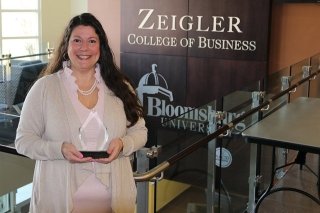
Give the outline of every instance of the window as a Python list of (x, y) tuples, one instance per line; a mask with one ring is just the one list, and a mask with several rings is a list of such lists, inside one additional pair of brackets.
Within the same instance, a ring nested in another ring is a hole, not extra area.
[(0, 0), (0, 38), (1, 42), (0, 51), (1, 54), (11, 54), (11, 56), (20, 56), (34, 54), (39, 53), (40, 28), (39, 19), (39, 0)]

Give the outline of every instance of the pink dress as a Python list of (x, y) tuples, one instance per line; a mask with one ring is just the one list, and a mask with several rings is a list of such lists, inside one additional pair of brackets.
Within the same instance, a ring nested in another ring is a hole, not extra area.
[[(77, 87), (75, 80), (75, 78), (71, 75), (73, 71), (66, 67), (61, 74), (65, 88), (66, 88), (81, 122), (83, 126), (83, 132), (85, 136), (85, 143), (83, 149), (90, 150), (95, 150), (99, 149), (96, 147), (97, 135), (101, 135), (104, 127), (101, 129), (101, 121), (103, 117), (104, 109), (104, 102), (103, 83), (102, 79), (100, 75), (100, 70), (96, 68), (96, 72), (95, 76), (98, 81), (98, 101), (96, 105), (93, 109), (88, 109), (78, 100)], [(73, 197), (74, 207), (72, 213), (89, 213), (93, 212), (98, 213), (107, 213), (112, 212), (111, 207), (111, 194), (110, 190), (97, 179), (95, 173), (95, 169), (94, 167), (96, 163), (92, 163), (92, 173), (80, 186), (76, 192)], [(90, 114), (94, 114), (94, 116), (89, 116)]]

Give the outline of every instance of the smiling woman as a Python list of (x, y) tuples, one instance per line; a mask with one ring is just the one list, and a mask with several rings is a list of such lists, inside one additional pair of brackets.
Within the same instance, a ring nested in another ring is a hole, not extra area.
[[(17, 130), (16, 143), (16, 148), (19, 153), (36, 160), (36, 164), (30, 208), (30, 212), (46, 212), (49, 208), (52, 213), (69, 212), (75, 213), (88, 212), (130, 213), (134, 212), (137, 193), (130, 161), (132, 154), (145, 145), (147, 138), (147, 131), (143, 117), (142, 107), (133, 91), (131, 82), (118, 68), (115, 64), (112, 51), (109, 46), (105, 31), (99, 21), (91, 13), (84, 13), (71, 19), (64, 32), (60, 43), (42, 77), (36, 81), (26, 97)], [(99, 154), (106, 153), (98, 158), (94, 156), (84, 156), (81, 151), (90, 151), (88, 153)]]

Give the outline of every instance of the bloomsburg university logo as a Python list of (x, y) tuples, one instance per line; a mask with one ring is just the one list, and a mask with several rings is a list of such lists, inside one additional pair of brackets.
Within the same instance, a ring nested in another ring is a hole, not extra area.
[[(209, 124), (215, 123), (215, 116), (216, 112), (214, 104), (209, 104), (196, 108), (194, 107), (174, 105), (174, 96), (173, 91), (171, 91), (164, 76), (157, 72), (158, 64), (151, 64), (151, 72), (150, 72), (142, 76), (136, 89), (139, 98), (147, 112), (147, 116), (150, 117), (159, 118), (162, 127), (170, 128), (203, 133), (207, 133)], [(228, 113), (223, 122), (226, 124), (236, 117), (237, 117), (246, 112), (242, 111), (237, 113), (233, 112)], [(237, 124), (232, 132), (236, 134), (242, 131), (246, 125), (243, 121)]]
[(214, 112), (213, 106), (209, 105), (200, 108), (196, 108), (184, 106), (176, 106), (173, 104), (174, 98), (173, 92), (170, 90), (166, 80), (163, 75), (157, 72), (158, 64), (151, 64), (152, 72), (143, 75), (139, 82), (138, 87), (136, 90), (139, 98), (144, 107), (147, 111), (147, 116), (159, 118), (162, 126), (164, 127), (187, 130), (192, 131), (205, 133), (207, 130), (208, 119), (213, 118)]

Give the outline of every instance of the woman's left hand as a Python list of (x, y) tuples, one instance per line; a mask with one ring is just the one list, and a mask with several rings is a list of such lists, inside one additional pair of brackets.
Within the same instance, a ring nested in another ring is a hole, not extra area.
[(109, 157), (107, 158), (103, 158), (95, 159), (96, 162), (103, 163), (109, 163), (111, 162), (118, 157), (123, 148), (123, 141), (119, 138), (118, 138), (111, 140), (111, 141), (108, 148), (107, 152), (109, 155)]

